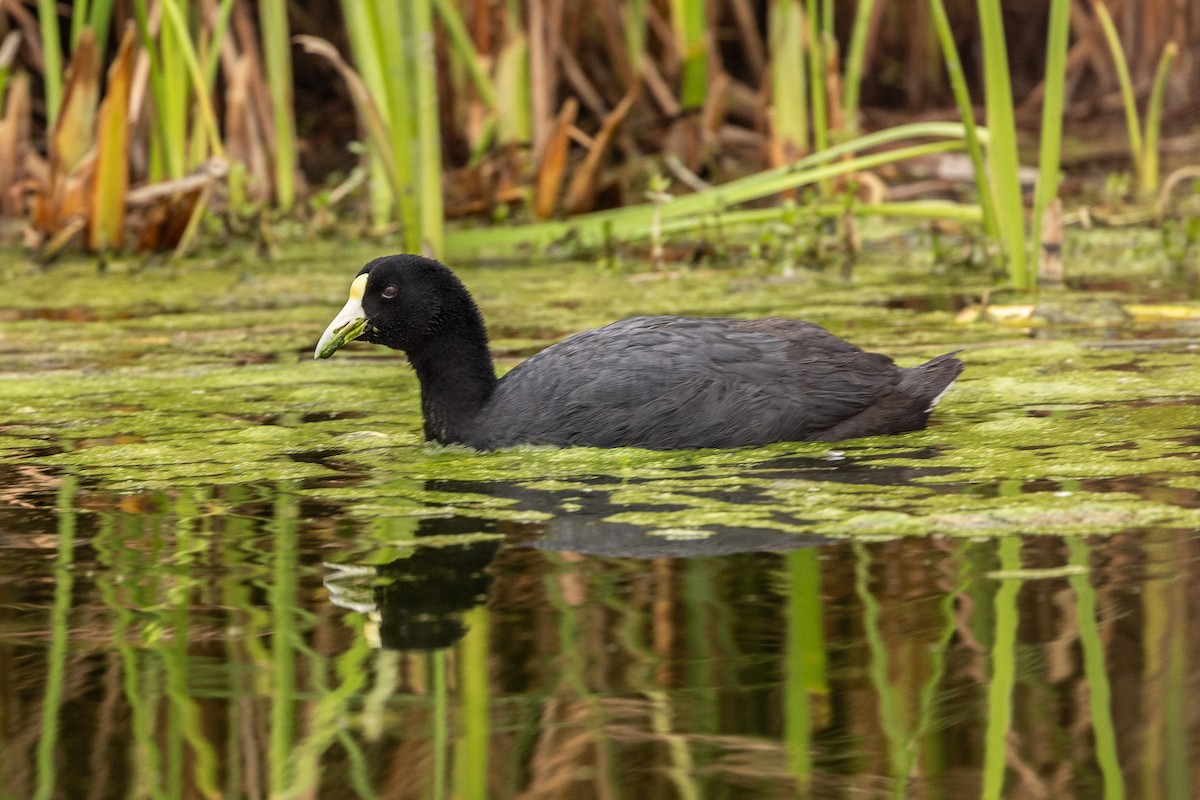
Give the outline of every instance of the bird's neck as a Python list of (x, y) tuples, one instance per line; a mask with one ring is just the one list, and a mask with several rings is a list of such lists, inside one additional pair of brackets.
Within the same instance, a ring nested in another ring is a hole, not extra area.
[(409, 359), (419, 379), (426, 438), (443, 443), (468, 443), (466, 437), (473, 421), (492, 395), (497, 381), (482, 319), (475, 313), (469, 314), (465, 330), (460, 324), (455, 337), (432, 337), (418, 354), (409, 353)]

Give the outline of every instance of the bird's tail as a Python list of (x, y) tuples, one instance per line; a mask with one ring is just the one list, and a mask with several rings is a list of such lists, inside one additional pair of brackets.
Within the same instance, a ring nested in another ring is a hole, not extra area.
[(938, 356), (923, 364), (906, 369), (898, 387), (898, 391), (912, 399), (918, 406), (925, 409), (925, 413), (930, 413), (964, 368), (963, 362), (956, 357), (959, 350)]

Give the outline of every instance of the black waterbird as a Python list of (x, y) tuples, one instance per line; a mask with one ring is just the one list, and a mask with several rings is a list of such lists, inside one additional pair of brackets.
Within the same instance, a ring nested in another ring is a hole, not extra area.
[(630, 318), (575, 335), (536, 354), (497, 380), (481, 313), (462, 282), (441, 263), (413, 254), (378, 258), (365, 265), (351, 284), (350, 299), (321, 336), (314, 357), (326, 358), (355, 338), (405, 351), (420, 381), (425, 437), (445, 444), (456, 443), (483, 450), (529, 444), (666, 449), (742, 447), (781, 441), (830, 441), (923, 429), (938, 400), (962, 370), (964, 364), (951, 352), (909, 369), (898, 367), (885, 355), (866, 352), (811, 323), (781, 318), (743, 319), (652, 316)]

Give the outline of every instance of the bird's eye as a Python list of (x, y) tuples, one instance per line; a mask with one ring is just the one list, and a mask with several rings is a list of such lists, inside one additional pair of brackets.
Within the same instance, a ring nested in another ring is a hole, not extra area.
[(381, 292), (382, 296), (386, 299), (391, 299), (397, 296), (398, 292), (398, 288), (393, 285), (388, 285)]

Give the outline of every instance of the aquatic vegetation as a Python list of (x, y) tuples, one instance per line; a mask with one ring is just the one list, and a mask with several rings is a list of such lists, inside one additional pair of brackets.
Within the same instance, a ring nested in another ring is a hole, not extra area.
[[(1022, 195), (1013, 92), (1004, 23), (1000, 2), (980, 2), (980, 25), (983, 48), (984, 88), (988, 138), (985, 149), (974, 121), (974, 113), (955, 39), (942, 0), (930, 0), (931, 13), (958, 110), (964, 124), (985, 229), (1007, 269), (1010, 282), (1016, 288), (1030, 288), (1037, 284), (1038, 270), (1034, 267), (1043, 248), (1042, 235), (1046, 211), (1058, 196), (1070, 5), (1068, 0), (1051, 2), (1046, 43), (1046, 61), (1039, 145), (1038, 178), (1027, 237), (1024, 205)], [(1061, 236), (1049, 243), (1051, 249), (1061, 248)]]
[(1130, 153), (1134, 169), (1137, 201), (1147, 203), (1156, 198), (1160, 186), (1159, 163), (1159, 142), (1161, 131), (1163, 102), (1171, 65), (1178, 54), (1178, 43), (1169, 41), (1162, 49), (1146, 109), (1144, 125), (1140, 122), (1132, 80), (1122, 44), (1111, 14), (1103, 0), (1093, 0), (1091, 5), (1100, 24), (1105, 42), (1113, 59), (1118, 79), (1125, 116)]
[[(1190, 338), (1162, 334), (1172, 325), (1190, 326), (1189, 316), (1128, 318), (1109, 323), (1108, 335), (1151, 336), (1104, 342), (1096, 329), (1041, 323), (1037, 339), (1008, 324), (954, 323), (955, 304), (918, 312), (903, 306), (922, 264), (883, 263), (852, 290), (836, 279), (784, 281), (747, 271), (631, 281), (629, 275), (576, 264), (543, 269), (478, 268), (463, 270), (492, 324), (492, 346), (504, 368), (556, 338), (635, 312), (805, 316), (869, 347), (890, 348), (904, 365), (965, 345), (966, 371), (923, 432), (833, 445), (807, 444), (689, 452), (531, 448), (485, 453), (423, 444), (416, 381), (401, 357), (351, 345), (341, 361), (310, 363), (310, 349), (331, 305), (341, 301), (347, 266), (366, 256), (331, 246), (320, 266), (284, 264), (248, 275), (237, 265), (100, 277), (83, 265), (21, 276), (5, 330), (8, 373), (0, 380), (0, 462), (35, 464), (54, 471), (71, 470), (94, 491), (130, 493), (229, 483), (296, 481), (301, 496), (344, 503), (354, 517), (467, 517), (528, 522), (568, 515), (575, 496), (607, 498), (610, 522), (669, 529), (752, 528), (829, 536), (906, 534), (921, 531), (978, 536), (1017, 530), (1076, 531), (1093, 521), (1098, 532), (1156, 524), (1195, 525), (1191, 505), (1163, 501), (1162, 486), (1183, 492), (1199, 470), (1186, 441), (1200, 430)], [(1136, 268), (1148, 277), (1164, 274), (1150, 262), (1101, 265), (1126, 278)], [(936, 290), (971, 295), (970, 275)], [(542, 298), (536, 314), (528, 313), (531, 293)], [(61, 305), (62, 315), (49, 314), (48, 301)], [(435, 486), (457, 481), (452, 493)], [(1157, 291), (1147, 279), (1145, 300)]]
[[(1105, 46), (1081, 15), (1071, 31), (1068, 0), (1052, 2), (1046, 33), (1005, 40), (999, 2), (946, 6), (938, 0), (904, 14), (874, 1), (774, 0), (770, 3), (620, 0), (539, 8), (433, 0), (404, 4), (326, 0), (291, 15), (282, 0), (249, 5), (219, 0), (196, 6), (174, 1), (39, 3), (37, 17), (15, 7), (9, 12), (30, 45), (0, 47), (0, 161), (0, 214), (33, 223), (29, 242), (46, 261), (77, 245), (98, 253), (173, 251), (177, 258), (204, 237), (258, 239), (269, 253), (278, 237), (348, 229), (398, 234), (404, 249), (458, 258), (465, 252), (510, 258), (555, 247), (563, 258), (641, 246), (647, 239), (730, 255), (727, 236), (798, 222), (779, 202), (803, 200), (811, 247), (780, 247), (770, 252), (785, 273), (801, 260), (819, 267), (837, 247), (845, 270), (858, 250), (864, 220), (890, 216), (982, 227), (987, 251), (1005, 257), (1013, 286), (1030, 287), (1043, 218), (1057, 196), (1063, 110), (1067, 101), (1120, 86), (1130, 117), (1130, 142), (1142, 197), (1157, 177), (1158, 131), (1164, 104), (1186, 102), (1188, 80), (1166, 96), (1168, 73), (1196, 70), (1175, 27), (1159, 25), (1161, 0), (1129, 9), (1118, 22), (1161, 55), (1144, 124), (1137, 124), (1132, 84), (1149, 81), (1143, 56), (1126, 65), (1104, 3), (1092, 4), (1118, 69), (1101, 80), (1076, 80), (1074, 72), (1098, 67), (1067, 62), (1069, 32), (1093, 50)], [(1014, 103), (1042, 105), (1038, 184), (1028, 227), (1022, 202)], [(934, 197), (906, 175), (953, 162), (944, 157), (966, 148), (973, 165), (977, 200), (964, 199), (969, 181), (947, 178), (953, 198)], [(862, 113), (896, 107), (901, 94), (911, 113), (954, 99), (962, 123), (898, 125)], [(648, 180), (668, 170), (680, 202), (641, 206)], [(982, 48), (985, 85), (970, 88), (956, 49)], [(324, 93), (332, 63), (357, 114), (340, 114), (345, 98)], [(33, 111), (29, 73), (41, 71), (46, 128)], [(983, 90), (991, 136), (973, 120), (970, 89)], [(446, 218), (492, 223), (442, 241)], [(90, 124), (101, 87), (111, 95), (101, 125)], [(916, 199), (886, 198), (903, 181)], [(77, 196), (94, 174), (96, 189), (85, 204)], [(320, 28), (331, 20), (345, 24), (344, 37)], [(94, 146), (97, 162), (69, 163)], [(292, 64), (292, 33), (303, 49)], [(16, 202), (32, 186), (36, 203)], [(101, 65), (114, 64), (106, 88)], [(1023, 99), (1014, 87), (1036, 87)]]
[[(1127, 774), (1155, 786), (1187, 770), (1187, 743), (1196, 737), (1185, 690), (1198, 671), (1189, 647), (1200, 509), (1200, 403), (1195, 384), (1197, 291), (1146, 231), (1099, 231), (1064, 243), (1090, 272), (1061, 294), (1063, 308), (1108, 298), (1138, 309), (1095, 326), (1066, 313), (1038, 324), (955, 319), (990, 287), (972, 271), (946, 267), (930, 287), (928, 253), (908, 254), (909, 237), (870, 242), (855, 286), (818, 271), (783, 280), (770, 268), (641, 272), (576, 263), (462, 270), (492, 324), (492, 347), (505, 366), (577, 330), (640, 312), (806, 316), (911, 364), (958, 346), (968, 367), (925, 432), (845, 442), (677, 452), (535, 448), (483, 453), (421, 441), (416, 380), (400, 358), (350, 344), (336, 362), (310, 360), (330, 305), (344, 301), (346, 272), (373, 254), (361, 243), (328, 242), (263, 266), (248, 255), (102, 274), (82, 261), (42, 270), (1, 258), (0, 475), (0, 680), (16, 687), (5, 712), (22, 733), (0, 742), (0, 795), (293, 796), (395, 796), (395, 763), (405, 763), (403, 796), (520, 796), (552, 779), (587, 793), (658, 797), (674, 788), (689, 796), (851, 794), (868, 784), (897, 797), (915, 787), (957, 797), (968, 775), (998, 798), (1021, 779), (1004, 767), (1014, 758), (1051, 758), (1067, 794), (1120, 794)], [(1113, 702), (1116, 689), (1142, 702)]]

